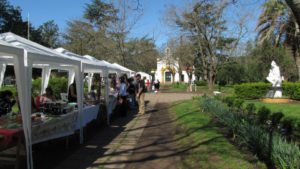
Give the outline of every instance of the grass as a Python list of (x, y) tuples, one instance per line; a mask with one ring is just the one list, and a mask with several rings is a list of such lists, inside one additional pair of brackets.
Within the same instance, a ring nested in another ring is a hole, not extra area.
[(215, 169), (229, 169), (227, 168), (236, 169), (265, 168), (266, 168), (264, 164), (260, 162), (254, 157), (247, 152), (242, 152), (236, 147), (230, 143), (224, 135), (220, 132), (220, 128), (214, 123), (209, 115), (201, 111), (199, 107), (199, 102), (196, 98), (195, 100), (186, 101), (173, 107), (173, 112), (175, 112), (175, 118), (177, 119), (177, 123), (182, 127), (182, 131), (178, 132), (177, 138), (183, 138), (179, 141), (180, 146), (191, 146), (195, 148), (190, 151), (192, 151), (182, 158), (182, 168), (192, 168)]
[[(188, 85), (186, 84), (180, 84), (176, 85), (176, 84), (171, 85), (167, 84), (163, 84), (165, 85), (161, 85), (161, 87), (162, 91), (171, 92), (187, 92), (187, 89)], [(216, 85), (214, 90), (216, 91), (220, 91), (223, 95), (227, 96), (228, 95), (233, 95), (234, 93), (234, 88), (230, 86), (221, 87), (217, 85)], [(197, 91), (195, 92), (205, 94), (209, 94), (209, 91), (207, 86), (197, 86), (196, 89)], [(193, 89), (194, 91), (194, 88)]]
[(245, 101), (245, 104), (252, 103), (254, 103), (257, 109), (258, 109), (263, 106), (267, 107), (268, 108), (273, 112), (281, 112), (286, 116), (284, 117), (294, 119), (300, 122), (300, 104), (283, 104), (269, 103), (265, 103), (258, 101), (254, 101), (250, 100), (252, 101)]

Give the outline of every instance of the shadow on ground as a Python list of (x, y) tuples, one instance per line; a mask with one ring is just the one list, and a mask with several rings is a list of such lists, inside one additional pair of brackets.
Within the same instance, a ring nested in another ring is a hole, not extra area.
[[(41, 169), (54, 169), (52, 168), (60, 169), (58, 168), (65, 169), (84, 169), (92, 165), (92, 163), (100, 157), (105, 155), (103, 154), (109, 149), (105, 148), (108, 145), (121, 133), (126, 129), (126, 125), (136, 117), (136, 113), (128, 113), (126, 117), (120, 117), (116, 115), (114, 116), (110, 125), (101, 125), (94, 123), (87, 126), (84, 130), (84, 136), (85, 140), (83, 145), (79, 145), (79, 133), (77, 132), (76, 134), (69, 137), (68, 148), (66, 148), (66, 138), (50, 141), (33, 146), (33, 150), (34, 168)], [(145, 101), (146, 106), (150, 101)]]

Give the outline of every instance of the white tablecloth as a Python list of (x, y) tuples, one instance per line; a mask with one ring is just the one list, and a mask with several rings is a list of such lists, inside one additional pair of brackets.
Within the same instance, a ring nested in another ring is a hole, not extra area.
[[(83, 127), (85, 126), (92, 121), (92, 120), (97, 119), (98, 114), (100, 106), (98, 105), (88, 105), (90, 106), (86, 106), (83, 108), (82, 117), (82, 123)], [(76, 129), (80, 129), (80, 120), (81, 119), (77, 118), (76, 127)]]
[(115, 108), (117, 104), (117, 96), (115, 95), (109, 95), (109, 99), (108, 102), (109, 100), (108, 107), (108, 115), (110, 116), (113, 112), (113, 111)]
[(32, 125), (32, 140), (33, 144), (39, 143), (45, 141), (62, 137), (74, 134), (75, 128), (75, 122), (77, 121), (77, 117), (78, 111), (75, 111), (62, 115), (58, 117), (49, 118), (49, 119), (44, 121), (44, 122), (37, 123)]

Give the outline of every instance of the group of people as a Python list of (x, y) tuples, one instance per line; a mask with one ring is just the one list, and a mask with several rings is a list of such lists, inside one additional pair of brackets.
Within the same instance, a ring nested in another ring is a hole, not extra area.
[(12, 111), (12, 108), (16, 102), (16, 101), (13, 97), (13, 93), (11, 91), (7, 90), (3, 91), (1, 91), (0, 94), (0, 116), (4, 115)]
[[(145, 93), (150, 89), (150, 85), (149, 81), (144, 81), (139, 73), (134, 77), (128, 78), (125, 76), (121, 76), (119, 80), (119, 85), (115, 84), (119, 90), (118, 99), (119, 107), (119, 111), (121, 115), (126, 116), (128, 110), (134, 111), (138, 111), (139, 114), (145, 114)], [(17, 101), (13, 98), (13, 94), (10, 90), (0, 91), (0, 116), (7, 113), (11, 112), (14, 105)], [(39, 111), (39, 107), (43, 104), (48, 102), (52, 102), (56, 100), (54, 96), (53, 91), (51, 87), (47, 87), (46, 92), (42, 95), (35, 97), (37, 98), (32, 98), (32, 102), (34, 111)], [(68, 97), (68, 102), (77, 102), (76, 84), (75, 81), (69, 86)], [(160, 81), (156, 80), (153, 82), (156, 93), (159, 89), (159, 82)]]
[[(13, 93), (9, 90), (5, 90), (0, 92), (0, 116), (4, 115), (8, 113), (12, 112), (12, 110), (13, 106), (17, 103), (17, 99), (14, 98)], [(43, 103), (55, 101), (55, 98), (52, 91), (51, 87), (47, 87), (49, 88), (46, 88), (46, 93), (40, 96), (38, 96), (35, 98), (32, 97), (32, 106), (33, 112), (39, 111), (39, 108)]]
[(127, 79), (125, 75), (119, 78), (119, 82), (120, 82), (118, 86), (119, 91), (118, 100), (119, 103), (118, 110), (122, 116), (126, 116), (128, 110), (135, 111), (137, 110), (137, 104), (138, 106), (138, 114), (142, 114), (141, 115), (145, 113), (145, 101), (144, 103), (145, 94), (147, 91), (146, 84), (145, 86), (145, 81), (142, 79), (140, 74), (136, 74), (135, 79), (132, 77)]

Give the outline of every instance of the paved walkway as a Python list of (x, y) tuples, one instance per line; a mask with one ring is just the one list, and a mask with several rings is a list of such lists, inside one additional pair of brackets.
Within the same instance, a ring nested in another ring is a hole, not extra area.
[[(178, 94), (174, 93), (161, 93), (157, 94), (146, 94), (146, 101), (149, 102), (146, 107), (147, 111), (146, 115), (138, 116), (132, 115), (124, 119), (117, 120), (104, 132), (97, 133), (93, 138), (89, 139), (85, 145), (73, 153), (66, 159), (62, 161), (56, 169), (86, 169), (113, 168), (118, 169), (122, 168), (135, 169), (133, 168), (142, 169), (155, 169), (159, 163), (159, 168), (176, 168), (178, 167), (177, 163), (179, 158), (176, 146), (176, 141), (173, 140), (175, 129), (174, 125), (167, 111), (166, 111), (169, 107), (169, 103), (176, 101), (190, 99), (196, 95), (182, 93)], [(118, 130), (119, 134), (115, 134)]]

